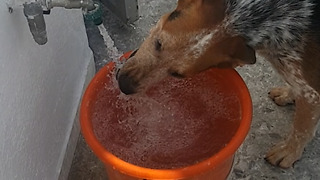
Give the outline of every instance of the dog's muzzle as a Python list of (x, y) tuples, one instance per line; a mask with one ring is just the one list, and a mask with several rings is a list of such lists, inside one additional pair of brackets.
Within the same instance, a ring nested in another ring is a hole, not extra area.
[(136, 90), (138, 86), (138, 83), (137, 83), (131, 78), (126, 74), (121, 74), (119, 75), (117, 80), (118, 80), (119, 87), (121, 91), (122, 92), (127, 95), (133, 94), (136, 93)]
[[(119, 65), (116, 70), (116, 78), (118, 82), (119, 87), (122, 92), (127, 95), (136, 93), (136, 88), (138, 87), (138, 83), (125, 72), (123, 73), (121, 72), (121, 68), (123, 64), (122, 65)], [(124, 61), (123, 63), (127, 60), (134, 56), (138, 50), (138, 49), (134, 51), (133, 51), (128, 58), (123, 59), (122, 61)]]

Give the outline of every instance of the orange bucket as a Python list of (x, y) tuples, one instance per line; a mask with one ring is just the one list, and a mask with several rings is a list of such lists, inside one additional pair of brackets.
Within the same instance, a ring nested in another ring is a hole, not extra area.
[[(118, 89), (109, 90), (108, 86), (114, 86), (113, 73), (116, 63), (109, 63), (98, 72), (89, 85), (83, 97), (80, 112), (81, 131), (87, 143), (97, 157), (104, 163), (110, 180), (149, 180), (153, 179), (162, 180), (176, 180), (180, 179), (187, 180), (222, 180), (227, 178), (232, 168), (235, 153), (244, 140), (249, 130), (252, 116), (252, 103), (247, 87), (236, 71), (232, 69), (211, 69), (186, 80), (178, 80), (173, 78), (159, 83), (168, 84), (172, 81), (171, 85), (163, 85), (162, 91), (156, 84), (147, 94), (157, 102), (163, 101), (164, 97), (158, 97), (161, 92), (173, 99), (167, 101), (184, 111), (178, 115), (172, 114), (169, 119), (167, 113), (156, 121), (148, 120), (147, 124), (152, 123), (150, 133), (159, 133), (167, 138), (158, 147), (150, 141), (145, 145), (152, 147), (147, 157), (140, 158), (138, 153), (133, 152), (134, 156), (137, 156), (139, 161), (150, 157), (151, 165), (143, 164), (142, 165), (126, 156), (131, 153), (127, 148), (147, 139), (146, 134), (147, 126), (139, 122), (133, 123), (134, 120), (126, 121), (121, 118), (137, 113), (132, 106), (121, 109), (130, 100), (130, 96), (121, 95)], [(137, 129), (142, 132), (143, 136), (139, 141), (132, 131)], [(144, 115), (152, 109), (150, 104), (142, 105)], [(189, 92), (180, 92), (181, 88), (175, 87), (176, 83), (186, 86)], [(97, 116), (107, 119), (108, 123), (96, 124)], [(130, 124), (137, 124), (130, 128), (130, 133), (122, 128)], [(188, 144), (183, 139), (187, 134), (187, 142), (191, 136), (196, 138)], [(196, 124), (195, 129), (187, 127), (181, 128), (186, 124)], [(201, 95), (206, 93), (214, 97), (207, 101), (206, 97)], [(100, 134), (109, 135), (107, 138), (101, 139)], [(123, 96), (125, 100), (118, 102), (119, 96)], [(128, 58), (131, 53), (126, 53), (122, 58)], [(131, 113), (126, 113), (126, 109), (132, 109)], [(196, 87), (201, 87), (201, 90), (192, 90)], [(167, 109), (171, 105), (160, 106)], [(163, 119), (165, 122), (157, 126)], [(169, 131), (172, 126), (175, 130)], [(212, 121), (210, 117), (218, 120)], [(106, 146), (105, 141), (110, 141)], [(125, 157), (120, 157), (121, 152)], [(198, 123), (204, 125), (198, 127)], [(216, 147), (219, 149), (210, 151)], [(181, 165), (185, 160), (186, 164)], [(211, 136), (216, 136), (215, 140)], [(144, 146), (144, 150), (149, 149)], [(98, 132), (99, 127), (102, 131)]]

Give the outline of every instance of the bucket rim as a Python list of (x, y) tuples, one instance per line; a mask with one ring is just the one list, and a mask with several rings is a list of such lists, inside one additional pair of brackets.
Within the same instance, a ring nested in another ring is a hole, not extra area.
[[(90, 121), (89, 111), (87, 107), (89, 106), (90, 98), (95, 91), (92, 90), (95, 82), (115, 67), (115, 62), (110, 62), (101, 69), (94, 77), (89, 84), (83, 96), (80, 108), (80, 119), (81, 131), (87, 143), (95, 155), (105, 164), (123, 173), (134, 177), (150, 179), (177, 179), (194, 176), (198, 174), (206, 172), (216, 167), (225, 160), (233, 156), (245, 139), (250, 129), (252, 117), (252, 103), (249, 91), (245, 83), (236, 70), (232, 69), (228, 69), (228, 75), (232, 76), (234, 85), (240, 92), (240, 96), (239, 98), (241, 106), (241, 120), (238, 129), (227, 145), (217, 153), (207, 159), (193, 165), (181, 168), (173, 169), (152, 169), (138, 166), (124, 161), (114, 155), (105, 149), (102, 144), (100, 144), (94, 133), (92, 124)], [(128, 52), (122, 56), (129, 57), (131, 53)]]

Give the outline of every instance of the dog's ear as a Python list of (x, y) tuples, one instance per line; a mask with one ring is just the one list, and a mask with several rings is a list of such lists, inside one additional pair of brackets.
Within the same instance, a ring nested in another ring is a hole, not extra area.
[(235, 36), (237, 37), (231, 37), (226, 39), (219, 43), (219, 48), (226, 56), (227, 54), (228, 61), (236, 66), (240, 65), (249, 64), (254, 64), (256, 61), (256, 55), (254, 49), (253, 49), (248, 45), (246, 44), (245, 39), (239, 36)]

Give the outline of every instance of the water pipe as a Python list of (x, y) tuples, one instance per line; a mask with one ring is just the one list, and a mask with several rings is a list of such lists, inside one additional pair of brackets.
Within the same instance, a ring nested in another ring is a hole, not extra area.
[(27, 19), (31, 34), (36, 42), (40, 45), (44, 45), (47, 41), (46, 25), (44, 19), (44, 14), (50, 14), (50, 10), (54, 7), (63, 7), (67, 9), (75, 9), (82, 8), (85, 20), (88, 21), (93, 21), (97, 25), (102, 23), (101, 15), (102, 17), (102, 12), (100, 3), (89, 0), (37, 0), (34, 2), (23, 3), (24, 9), (24, 13)]
[(33, 3), (24, 4), (24, 15), (26, 16), (30, 30), (31, 33), (35, 41), (40, 45), (42, 45), (46, 43), (47, 42), (47, 38), (46, 27), (43, 14), (43, 10), (40, 4), (32, 2)]
[(96, 4), (91, 0), (40, 0), (41, 4), (43, 4), (49, 9), (53, 8), (54, 7), (63, 7), (69, 9), (79, 8), (86, 9), (89, 11), (93, 10), (97, 7), (93, 4)]

